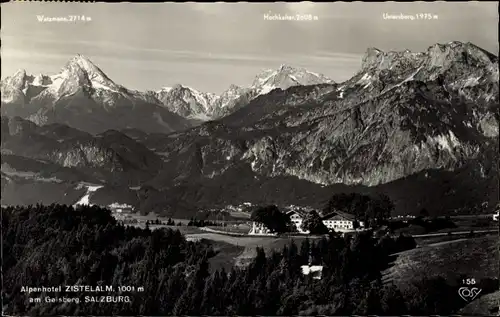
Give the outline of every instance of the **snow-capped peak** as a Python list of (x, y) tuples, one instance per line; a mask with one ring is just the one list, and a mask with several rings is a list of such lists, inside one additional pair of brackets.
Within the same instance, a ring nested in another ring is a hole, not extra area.
[(24, 95), (28, 86), (28, 82), (33, 78), (27, 75), (25, 69), (20, 69), (11, 76), (7, 77), (1, 81), (1, 101), (6, 103), (21, 102), (24, 100)]
[(72, 77), (80, 83), (86, 83), (96, 88), (106, 89), (113, 90), (118, 90), (120, 87), (113, 82), (102, 70), (95, 65), (86, 57), (80, 54), (77, 54), (67, 63), (63, 70), (64, 77)]
[(72, 63), (76, 63), (80, 65), (84, 68), (88, 70), (90, 70), (96, 68), (97, 68), (88, 58), (83, 55), (79, 54), (77, 54), (68, 62)]
[(187, 86), (179, 84), (176, 84), (171, 87), (163, 87), (156, 93), (176, 93), (181, 92), (185, 94), (191, 94), (193, 97), (198, 98), (204, 98), (213, 99), (216, 95), (212, 93), (208, 93), (202, 92), (189, 86)]
[(67, 63), (65, 68), (68, 68), (77, 67), (85, 71), (89, 74), (90, 77), (96, 77), (101, 76), (105, 77), (109, 80), (105, 74), (86, 57), (80, 54), (78, 54), (71, 58)]
[(280, 88), (284, 90), (292, 86), (303, 85), (312, 85), (326, 83), (332, 83), (334, 81), (320, 74), (315, 73), (302, 68), (293, 67), (293, 66), (285, 64), (281, 64), (277, 70), (266, 70), (257, 75), (253, 83), (252, 88), (257, 89), (260, 94), (265, 94), (276, 88)]
[(22, 69), (18, 69), (14, 74), (13, 77), (20, 76), (26, 76), (26, 70)]
[(178, 84), (176, 84), (171, 87), (162, 87), (157, 93), (158, 99), (170, 110), (188, 118), (196, 119), (209, 120), (208, 114), (212, 112), (212, 107), (218, 96), (212, 93), (201, 92), (191, 87)]
[(231, 84), (228, 89), (228, 91), (233, 91), (242, 89), (242, 88), (234, 84)]
[(278, 67), (278, 72), (287, 71), (291, 72), (295, 72), (296, 70), (295, 68), (289, 65), (285, 64), (281, 64), (279, 68)]
[(16, 89), (22, 89), (24, 88), (27, 77), (26, 71), (23, 69), (19, 69), (12, 76), (6, 77), (3, 81), (2, 79), (2, 84), (9, 86), (11, 86)]
[(174, 88), (172, 87), (161, 87), (161, 88), (158, 92), (158, 93), (163, 92), (168, 92), (172, 90)]
[[(57, 100), (64, 96), (70, 96), (84, 87), (91, 88), (98, 92), (99, 98), (107, 100), (112, 100), (116, 99), (112, 95), (117, 93), (122, 94), (124, 90), (122, 86), (116, 84), (100, 69), (95, 65), (86, 57), (78, 53), (66, 63), (59, 73), (52, 75), (39, 74), (35, 76), (27, 75), (25, 70), (19, 70), (12, 76), (8, 77), (2, 81), (2, 94), (2, 102), (18, 100), (22, 100), (30, 93), (29, 99), (36, 98), (43, 100), (47, 98), (53, 100)], [(111, 95), (107, 92), (113, 93)], [(114, 103), (110, 101), (110, 104)], [(37, 87), (33, 89), (30, 88)]]
[(51, 84), (52, 82), (49, 76), (43, 74), (39, 74), (35, 76), (33, 80), (32, 85), (37, 86), (46, 86)]

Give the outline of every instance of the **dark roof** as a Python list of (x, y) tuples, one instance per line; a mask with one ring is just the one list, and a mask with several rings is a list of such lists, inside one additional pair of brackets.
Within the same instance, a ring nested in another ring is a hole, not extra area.
[(305, 217), (308, 213), (309, 215), (309, 211), (301, 210), (291, 210), (287, 212), (286, 211), (286, 215), (291, 215), (295, 213), (299, 214), (301, 217)]
[(334, 211), (336, 212), (329, 213), (322, 217), (322, 220), (327, 220), (336, 217), (337, 215), (339, 219), (340, 218), (348, 220), (353, 221), (356, 219), (354, 215), (346, 213), (339, 211)]

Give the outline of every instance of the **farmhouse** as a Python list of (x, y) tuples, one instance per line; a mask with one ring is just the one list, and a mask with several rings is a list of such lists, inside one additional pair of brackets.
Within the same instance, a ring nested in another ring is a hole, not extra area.
[(262, 223), (257, 222), (253, 221), (252, 223), (252, 227), (249, 233), (251, 235), (270, 235), (272, 234), (270, 230)]
[(304, 219), (306, 215), (305, 212), (301, 211), (293, 210), (294, 211), (290, 211), (286, 214), (290, 217), (292, 223), (294, 224), (296, 228), (299, 233), (308, 234), (309, 232), (308, 230), (306, 231), (302, 229), (302, 224)]
[(323, 266), (315, 265), (316, 266), (308, 265), (303, 265), (302, 267), (301, 265), (302, 274), (305, 275), (311, 275), (313, 279), (321, 279), (322, 275)]
[(108, 208), (114, 213), (131, 213), (135, 210), (134, 209), (131, 205), (124, 204), (114, 203), (108, 206)]
[[(363, 221), (357, 221), (353, 215), (349, 214), (340, 211), (336, 211), (322, 217), (322, 221), (329, 230), (333, 230), (337, 232), (348, 232), (355, 231), (358, 227), (362, 229), (365, 225)], [(302, 226), (304, 219), (307, 215), (307, 211), (295, 210), (287, 212), (287, 213), (298, 232), (302, 234), (307, 234), (311, 233), (307, 230), (303, 230)], [(256, 222), (252, 222), (252, 227), (249, 233), (251, 235), (268, 235), (272, 233), (270, 231), (264, 224)], [(357, 228), (355, 224), (357, 222), (358, 226)]]
[[(305, 234), (309, 234), (309, 231), (306, 231), (302, 229), (302, 225), (304, 217), (306, 216), (306, 212), (304, 211), (293, 210), (286, 213), (290, 218), (292, 223), (296, 228), (299, 233)], [(249, 234), (254, 235), (264, 235), (271, 234), (270, 230), (264, 225), (264, 224), (256, 222), (252, 222), (252, 227), (249, 233)]]
[(305, 275), (309, 275), (314, 279), (321, 279), (322, 277), (323, 266), (321, 265), (312, 265), (312, 263), (311, 248), (309, 251), (309, 260), (307, 265), (303, 265), (301, 266), (302, 274)]
[[(355, 224), (356, 220), (354, 216), (340, 211), (336, 211), (326, 215), (322, 219), (323, 222), (328, 229), (340, 232), (346, 232), (355, 230)], [(359, 227), (364, 227), (364, 222), (358, 220)]]

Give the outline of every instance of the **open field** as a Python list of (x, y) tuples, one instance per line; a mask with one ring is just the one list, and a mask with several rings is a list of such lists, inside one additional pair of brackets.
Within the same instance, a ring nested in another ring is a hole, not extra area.
[[(272, 250), (281, 250), (284, 246), (289, 244), (293, 239), (300, 249), (301, 242), (305, 241), (306, 237), (295, 237), (291, 238), (277, 237), (249, 237), (251, 236), (237, 237), (214, 233), (199, 233), (197, 234), (190, 234), (186, 237), (195, 238), (200, 238), (230, 244), (241, 249), (238, 255), (234, 258), (234, 253), (230, 253), (225, 258), (222, 254), (217, 260), (227, 264), (227, 260), (236, 265), (245, 265), (255, 257), (257, 247), (262, 247), (268, 255)], [(318, 237), (311, 236), (309, 239), (317, 239)]]
[[(498, 222), (493, 221), (491, 215), (488, 215), (488, 217), (466, 217), (456, 218), (452, 219), (456, 226), (458, 227), (453, 230), (460, 230), (458, 231), (467, 230), (477, 230), (498, 229)], [(446, 232), (450, 231), (450, 229), (443, 229), (435, 232)]]
[(242, 246), (237, 246), (233, 244), (225, 242), (219, 241), (215, 241), (211, 240), (211, 243), (214, 249), (218, 254), (209, 259), (210, 269), (211, 271), (215, 271), (215, 270), (224, 268), (228, 273), (234, 265), (237, 257), (242, 253), (245, 248)]
[(455, 241), (449, 241), (449, 243), (441, 243), (438, 241), (434, 241), (429, 245), (403, 252), (398, 255), (392, 266), (383, 272), (385, 282), (391, 281), (400, 287), (407, 285), (416, 278), (437, 276), (441, 276), (450, 281), (455, 281), (461, 274), (479, 280), (483, 278), (498, 278), (499, 262), (498, 250), (500, 242), (497, 235), (486, 236), (468, 239), (456, 236)]
[(247, 224), (238, 224), (234, 225), (230, 224), (232, 225), (227, 225), (226, 227), (214, 226), (207, 226), (207, 228), (210, 228), (216, 230), (225, 231), (233, 233), (237, 233), (248, 234), (251, 228), (251, 226)]
[(170, 228), (174, 230), (179, 230), (183, 235), (194, 234), (203, 232), (200, 228), (193, 226), (187, 226), (184, 225), (180, 226), (164, 226), (162, 227)]
[(251, 214), (252, 213), (240, 211), (232, 211), (228, 213), (230, 214), (230, 216), (236, 219), (249, 220), (250, 220)]
[(410, 224), (406, 227), (395, 229), (395, 234), (403, 233), (404, 234), (419, 235), (433, 233), (444, 233), (460, 231), (467, 231), (494, 230), (498, 230), (498, 222), (494, 221), (493, 220), (491, 215), (485, 216), (478, 216), (472, 217), (458, 217), (450, 218), (454, 226), (441, 229), (437, 229), (425, 228), (424, 226), (416, 224)]
[[(191, 219), (177, 218), (172, 218), (159, 215), (153, 212), (143, 215), (137, 213), (130, 214), (131, 217), (137, 219), (137, 221), (142, 222), (159, 220), (165, 222), (170, 219), (176, 223), (174, 224), (182, 223), (182, 225), (187, 225)], [(248, 218), (229, 216), (223, 219), (220, 219), (216, 217), (207, 217), (212, 221), (222, 222), (233, 225), (245, 225), (249, 220)], [(246, 213), (240, 212), (241, 215), (245, 215)]]
[[(138, 213), (134, 213), (130, 215), (139, 221), (139, 222), (154, 221), (158, 219), (163, 222), (165, 222), (170, 218), (168, 217), (161, 216), (153, 212), (151, 212), (146, 215), (142, 215)], [(180, 222), (184, 225), (186, 225), (189, 223), (190, 219), (171, 218), (175, 223), (176, 224)]]
[(499, 291), (482, 296), (479, 297), (466, 306), (462, 309), (461, 309), (459, 313), (466, 316), (492, 316), (498, 312), (498, 308), (500, 304), (500, 289)]
[[(184, 235), (194, 234), (203, 233), (203, 232), (200, 228), (193, 226), (188, 226), (184, 225), (180, 226), (159, 225), (158, 225), (152, 224), (148, 227), (152, 230), (162, 228), (169, 228), (173, 230), (178, 230)], [(132, 226), (145, 229), (144, 228), (147, 226), (143, 223), (140, 223), (136, 224), (129, 224), (127, 225)]]
[(416, 240), (417, 244), (417, 248), (426, 247), (433, 247), (450, 243), (453, 243), (461, 241), (467, 240), (468, 238), (452, 236), (443, 236), (439, 237), (431, 237), (426, 239), (422, 239), (422, 241), (420, 241), (420, 239)]
[[(469, 236), (469, 232), (464, 232), (463, 234), (459, 234), (455, 233), (450, 235), (450, 234), (424, 237), (414, 237), (417, 244), (417, 247), (421, 247), (429, 245), (433, 245), (437, 243), (442, 243), (448, 241), (454, 241), (460, 239), (466, 239), (470, 238)], [(479, 238), (477, 237), (492, 236), (498, 235), (494, 232), (474, 232), (474, 237)]]

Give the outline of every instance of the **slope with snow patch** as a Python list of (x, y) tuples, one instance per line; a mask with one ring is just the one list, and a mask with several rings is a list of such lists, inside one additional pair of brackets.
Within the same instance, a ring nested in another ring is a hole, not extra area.
[(88, 205), (86, 206), (92, 205), (89, 200), (91, 194), (104, 186), (100, 185), (88, 185), (78, 184), (80, 185), (76, 188), (79, 189), (85, 186), (86, 188), (87, 186), (87, 191), (85, 195), (80, 198), (73, 206), (75, 207), (79, 205)]

